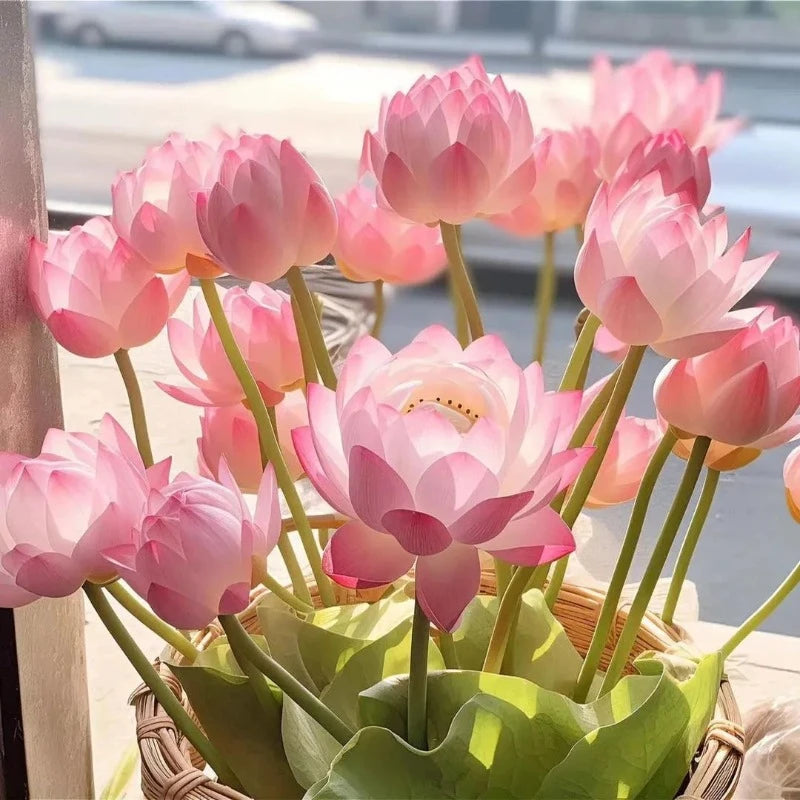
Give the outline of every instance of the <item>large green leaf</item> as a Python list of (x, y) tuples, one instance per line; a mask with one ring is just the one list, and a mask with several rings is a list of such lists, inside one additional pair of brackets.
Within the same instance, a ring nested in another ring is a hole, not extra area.
[(403, 592), (398, 591), (393, 593), (386, 598), (370, 604), (366, 603), (344, 606), (334, 606), (316, 611), (306, 619), (309, 623), (340, 635), (360, 640), (374, 641), (392, 630), (403, 621), (412, 619), (414, 610), (414, 600)]
[(383, 727), (366, 727), (347, 745), (333, 763), (328, 779), (306, 795), (317, 800), (324, 798), (481, 798), (485, 797), (530, 798), (535, 794), (550, 771), (567, 757), (576, 744), (593, 731), (624, 719), (651, 698), (661, 682), (657, 676), (634, 676), (626, 678), (607, 696), (589, 705), (579, 705), (559, 693), (546, 690), (522, 678), (465, 671), (447, 671), (428, 675), (428, 752), (416, 751), (404, 741), (407, 677), (391, 678), (361, 693), (360, 710), (363, 724)]
[[(544, 688), (567, 693), (572, 691), (583, 661), (573, 646), (560, 623), (554, 618), (540, 591), (534, 589), (524, 593), (514, 638), (509, 645), (507, 662), (504, 671), (516, 676), (526, 678)], [(461, 624), (452, 637), (460, 669), (481, 670), (497, 612), (498, 602), (494, 597), (478, 596), (468, 606)]]
[[(389, 676), (407, 672), (410, 654), (411, 634), (411, 620), (406, 620), (381, 637), (365, 644), (363, 648), (353, 654), (321, 694), (319, 698), (355, 730), (359, 727), (358, 710), (358, 697), (360, 692)], [(283, 741), (289, 763), (298, 782), (307, 787), (324, 777), (333, 759), (341, 748), (335, 740), (288, 698), (284, 698), (284, 710), (282, 726)], [(428, 661), (430, 670), (440, 670), (444, 666), (440, 653), (431, 642)]]
[[(683, 665), (695, 671), (678, 685), (689, 706), (689, 718), (679, 738), (658, 769), (637, 797), (643, 800), (657, 800), (674, 797), (680, 787), (715, 710), (724, 661), (719, 653), (713, 653), (702, 658), (698, 664)], [(650, 672), (654, 666), (640, 658), (636, 663), (641, 672)], [(679, 669), (681, 665), (670, 659), (670, 673), (680, 678)]]
[[(180, 681), (203, 728), (252, 797), (281, 799), (299, 797), (302, 793), (288, 765), (281, 742), (281, 693), (274, 687), (259, 700), (248, 679), (238, 667), (225, 637), (221, 637), (200, 654), (193, 665), (170, 663), (169, 667)], [(264, 637), (253, 637), (257, 644), (264, 647)]]
[(317, 696), (325, 689), (353, 655), (367, 644), (366, 640), (343, 635), (299, 619), (296, 615), (283, 610), (261, 605), (258, 609), (258, 617), (266, 638), (272, 657)]
[(550, 771), (534, 797), (544, 800), (567, 798), (591, 800), (617, 800), (637, 797), (667, 758), (680, 743), (682, 734), (689, 722), (689, 705), (678, 681), (667, 672), (663, 661), (642, 661), (642, 668), (648, 674), (639, 679), (656, 681), (649, 696), (640, 705), (629, 704), (624, 696), (615, 696), (613, 704), (615, 722), (596, 728), (577, 742), (566, 757)]

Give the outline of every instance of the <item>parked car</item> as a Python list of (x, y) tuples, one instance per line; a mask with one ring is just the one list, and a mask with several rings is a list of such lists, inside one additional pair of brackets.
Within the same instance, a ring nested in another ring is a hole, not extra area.
[(57, 36), (86, 47), (98, 47), (115, 43), (134, 43), (183, 47), (193, 49), (215, 49), (233, 57), (242, 57), (255, 54), (302, 54), (312, 47), (318, 28), (317, 20), (307, 12), (270, 0), (243, 2), (236, 0), (92, 0), (57, 3), (41, 0), (31, 4), (32, 12), (48, 22), (45, 28)]

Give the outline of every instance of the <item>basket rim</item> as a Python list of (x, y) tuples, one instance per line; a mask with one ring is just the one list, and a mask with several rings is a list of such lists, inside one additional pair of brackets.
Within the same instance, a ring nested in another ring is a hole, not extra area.
[[(138, 741), (141, 757), (141, 778), (144, 795), (149, 800), (250, 800), (248, 796), (219, 783), (203, 772), (204, 762), (177, 730), (147, 687), (141, 684), (131, 695), (130, 702), (135, 707)], [(729, 800), (738, 782), (744, 755), (744, 732), (741, 715), (730, 683), (723, 674), (717, 704), (717, 713), (708, 726), (678, 800)], [(665, 651), (679, 644), (694, 650), (692, 641), (684, 629), (677, 625), (667, 625), (654, 613), (647, 611), (638, 635), (661, 646), (647, 648)], [(587, 602), (599, 607), (606, 594), (598, 589), (565, 583), (560, 590), (554, 614), (563, 623), (558, 610), (571, 603), (586, 612)], [(154, 663), (159, 674), (192, 714), (191, 708), (178, 680), (159, 657)], [(201, 650), (206, 649), (223, 631), (215, 622), (193, 636), (193, 643)], [(250, 616), (268, 590), (262, 586), (253, 590), (249, 606), (238, 615), (241, 619)], [(488, 569), (482, 572), (481, 588), (493, 588), (494, 574)], [(618, 608), (613, 631), (627, 619), (627, 605)], [(312, 591), (317, 587), (309, 580)], [(168, 647), (165, 652), (175, 655)]]

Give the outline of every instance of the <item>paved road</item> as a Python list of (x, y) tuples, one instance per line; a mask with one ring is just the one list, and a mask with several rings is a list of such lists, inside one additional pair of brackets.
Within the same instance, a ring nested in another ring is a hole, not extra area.
[[(759, 605), (800, 558), (800, 527), (792, 520), (785, 507), (781, 468), (789, 447), (763, 454), (757, 461), (737, 473), (724, 473), (689, 575), (698, 588), (701, 620), (737, 625)], [(410, 291), (398, 293), (387, 315), (384, 340), (393, 350), (407, 342), (411, 332), (434, 322), (450, 320), (450, 309), (443, 295), (430, 291)], [(524, 300), (482, 298), (481, 305), (487, 330), (503, 335), (518, 363), (528, 363), (531, 346), (531, 305)], [(630, 510), (628, 505), (591, 513), (599, 524), (593, 539), (581, 549), (584, 561), (598, 567), (596, 577), (608, 580)], [(667, 467), (648, 516), (642, 545), (633, 566), (633, 580), (639, 580), (680, 476), (683, 463), (673, 458)], [(572, 328), (577, 307), (562, 307), (554, 317), (551, 346), (545, 365), (550, 387), (555, 387), (571, 346)], [(642, 416), (653, 416), (652, 384), (664, 361), (649, 353), (633, 390), (629, 411)], [(766, 630), (800, 636), (800, 590), (763, 626)], [(593, 367), (593, 376), (600, 377), (612, 368), (611, 363), (599, 357)], [(665, 574), (671, 574), (676, 547)]]

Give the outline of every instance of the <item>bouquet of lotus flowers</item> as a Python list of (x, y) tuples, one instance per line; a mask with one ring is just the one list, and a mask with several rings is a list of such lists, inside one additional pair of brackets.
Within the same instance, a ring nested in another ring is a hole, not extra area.
[[(727, 656), (800, 582), (800, 565), (718, 652), (698, 654), (672, 624), (677, 601), (723, 471), (737, 469), (800, 434), (800, 351), (796, 324), (767, 307), (734, 309), (767, 270), (776, 254), (746, 259), (749, 231), (729, 245), (725, 211), (709, 207), (708, 152), (734, 133), (738, 122), (716, 120), (722, 83), (655, 52), (619, 70), (596, 63), (594, 105), (578, 126), (535, 133), (525, 100), (476, 60), (419, 81), (382, 104), (376, 130), (366, 133), (358, 183), (334, 202), (308, 161), (287, 141), (243, 133), (193, 141), (175, 133), (112, 185), (113, 212), (30, 249), (29, 290), (33, 306), (60, 345), (87, 359), (115, 355), (129, 396), (135, 443), (111, 415), (93, 433), (50, 430), (37, 457), (5, 453), (0, 459), (0, 602), (9, 608), (82, 590), (139, 674), (172, 738), (170, 781), (143, 780), (147, 797), (306, 798), (671, 798), (683, 789), (717, 702)], [(426, 328), (393, 354), (374, 331), (332, 361), (320, 326), (320, 304), (304, 280), (304, 268), (329, 256), (347, 279), (383, 286), (423, 283), (447, 273), (454, 307), (454, 334), (441, 324)], [(521, 367), (498, 336), (486, 332), (461, 247), (460, 225), (478, 217), (545, 243), (537, 293), (535, 361)], [(633, 503), (613, 575), (582, 644), (559, 611), (575, 522), (587, 508)], [(178, 402), (199, 408), (198, 474), (173, 474), (169, 454), (151, 452), (143, 402), (129, 353), (165, 328), (183, 384), (160, 386)], [(546, 387), (541, 366), (554, 290), (553, 237), (575, 227), (582, 242), (573, 277), (585, 312), (559, 387)], [(615, 628), (623, 590), (661, 470), (669, 458), (684, 459), (684, 472), (621, 630)], [(625, 404), (647, 350), (667, 360), (655, 384), (652, 420), (626, 415)], [(704, 474), (660, 622), (647, 607)], [(166, 640), (167, 649), (153, 666), (113, 610), (119, 603)], [(787, 459), (784, 478), (791, 513), (800, 520), (800, 451)], [(605, 379), (585, 388), (589, 361), (598, 350), (621, 362)], [(641, 632), (659, 624), (668, 644), (643, 653)], [(192, 322), (170, 317), (189, 290), (195, 292)], [(312, 515), (301, 480), (318, 493)], [(174, 766), (190, 747), (195, 766)], [(226, 273), (235, 285), (222, 290), (216, 279)], [(142, 744), (155, 733), (140, 721)], [(268, 284), (286, 278), (289, 294)]]

